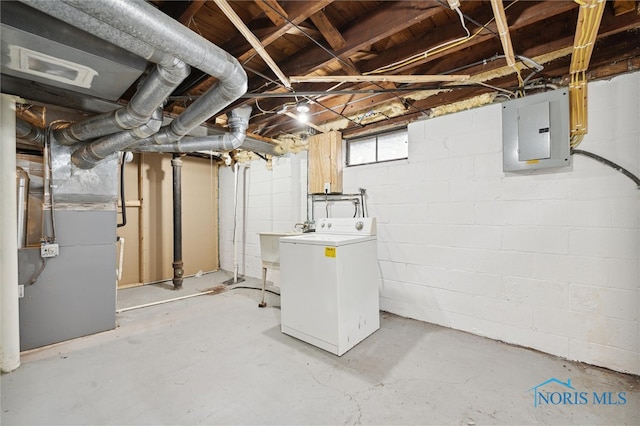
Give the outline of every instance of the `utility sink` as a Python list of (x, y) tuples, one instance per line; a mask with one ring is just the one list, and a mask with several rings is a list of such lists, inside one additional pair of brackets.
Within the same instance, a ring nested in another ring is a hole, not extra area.
[(266, 307), (265, 296), (267, 269), (279, 270), (280, 262), (279, 239), (282, 237), (302, 234), (298, 232), (259, 232), (260, 240), (260, 245), (262, 265), (262, 300), (259, 304), (259, 307)]
[(278, 269), (280, 260), (279, 247), (279, 239), (284, 236), (301, 235), (301, 233), (295, 232), (259, 232), (260, 238), (261, 259), (262, 261), (263, 267), (274, 269)]

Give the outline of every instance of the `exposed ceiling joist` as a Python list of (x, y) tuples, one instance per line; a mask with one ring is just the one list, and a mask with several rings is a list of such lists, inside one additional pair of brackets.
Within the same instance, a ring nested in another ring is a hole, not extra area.
[[(580, 28), (576, 29), (580, 6), (575, 0), (490, 0), (468, 1), (446, 0), (367, 0), (359, 1), (223, 0), (239, 18), (234, 25), (214, 2), (200, 0), (182, 1), (146, 0), (239, 60), (249, 76), (249, 92), (207, 121), (206, 126), (222, 128), (225, 114), (242, 104), (254, 107), (248, 131), (262, 137), (275, 138), (331, 129), (350, 134), (401, 125), (414, 118), (481, 104), (492, 99), (526, 95), (546, 87), (567, 86), (578, 76), (585, 85), (589, 79), (608, 77), (638, 69), (640, 65), (640, 18), (637, 1), (617, 0), (604, 3), (598, 32), (593, 41), (577, 43), (585, 34)], [(25, 94), (25, 98), (41, 103), (60, 103), (90, 112), (116, 107), (102, 105), (96, 96), (67, 92), (3, 74), (1, 82), (3, 90)], [(192, 73), (172, 94), (163, 112), (167, 115), (181, 111), (218, 82), (193, 66)], [(308, 123), (299, 122), (293, 107), (297, 101), (308, 103), (310, 110)], [(125, 106), (136, 89), (137, 81), (116, 103)], [(250, 44), (244, 34), (251, 33), (255, 39)], [(286, 80), (295, 82), (293, 88), (287, 88)], [(459, 75), (470, 76), (467, 80), (458, 81)], [(585, 52), (581, 60), (578, 51)], [(3, 25), (7, 14), (2, 14)]]
[(289, 77), (292, 83), (314, 82), (315, 83), (338, 82), (338, 83), (345, 82), (351, 83), (364, 82), (383, 82), (406, 83), (426, 83), (441, 82), (464, 81), (469, 79), (470, 75), (369, 75), (355, 76), (351, 75), (347, 76), (317, 76), (311, 75), (309, 76), (295, 76)]
[(285, 87), (289, 88), (291, 85), (288, 79), (271, 57), (266, 51), (264, 47), (261, 43), (245, 25), (226, 0), (215, 0), (216, 3), (238, 30), (247, 40), (274, 73), (280, 80)]

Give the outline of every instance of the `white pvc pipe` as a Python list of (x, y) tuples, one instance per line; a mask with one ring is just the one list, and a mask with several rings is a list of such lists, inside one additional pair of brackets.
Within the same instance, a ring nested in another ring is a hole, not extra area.
[(218, 289), (212, 289), (214, 290), (209, 290), (193, 294), (163, 300), (129, 307), (116, 310), (116, 313), (121, 313), (142, 308), (154, 306), (171, 302), (182, 300), (204, 295), (213, 294), (221, 291)]
[(122, 236), (118, 238), (120, 248), (119, 253), (119, 262), (117, 270), (117, 282), (121, 281), (122, 277), (123, 262), (124, 256), (124, 250), (125, 240)]
[(1, 201), (0, 206), (0, 369), (4, 372), (9, 372), (17, 369), (20, 365), (18, 276), (17, 233), (16, 154), (16, 98), (10, 95), (0, 94), (0, 197)]
[(233, 243), (234, 249), (233, 268), (234, 278), (233, 282), (236, 283), (238, 282), (238, 249), (237, 244), (238, 215), (237, 211), (238, 203), (238, 190), (239, 168), (237, 161), (234, 165), (235, 176), (234, 183), (234, 228)]

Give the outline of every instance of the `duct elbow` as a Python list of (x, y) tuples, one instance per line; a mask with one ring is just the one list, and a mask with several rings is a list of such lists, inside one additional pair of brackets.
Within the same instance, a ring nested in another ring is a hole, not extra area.
[(231, 130), (231, 133), (225, 134), (222, 150), (231, 150), (239, 148), (245, 140), (250, 117), (251, 116), (252, 108), (246, 105), (233, 109), (228, 120), (228, 124)]
[(252, 110), (251, 106), (245, 105), (234, 109), (230, 112), (230, 116), (228, 122), (229, 126), (233, 131), (240, 130), (246, 132), (251, 114)]
[(32, 125), (32, 124), (21, 119), (17, 118), (16, 121), (16, 137), (27, 144), (36, 146), (40, 147), (44, 146), (44, 140), (45, 138), (42, 129)]
[(53, 131), (53, 136), (56, 141), (60, 144), (66, 146), (73, 146), (83, 141), (75, 136), (74, 137), (73, 132), (71, 127), (67, 127), (65, 128), (59, 128)]
[(247, 92), (248, 88), (248, 78), (246, 73), (236, 58), (233, 57), (227, 53), (226, 56), (227, 65), (221, 77), (221, 80), (223, 84), (223, 91), (225, 99), (230, 103), (234, 101)]
[(93, 151), (91, 144), (87, 144), (73, 152), (71, 156), (71, 162), (78, 168), (87, 170), (92, 168), (96, 166), (105, 157), (102, 157)]

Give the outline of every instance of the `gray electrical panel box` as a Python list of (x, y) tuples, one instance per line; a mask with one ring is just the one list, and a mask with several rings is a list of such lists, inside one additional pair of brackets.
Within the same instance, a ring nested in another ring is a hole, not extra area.
[(572, 171), (569, 143), (569, 97), (567, 88), (529, 96), (502, 103), (503, 155), (503, 172), (532, 173), (538, 170), (545, 169), (558, 169), (546, 171)]

